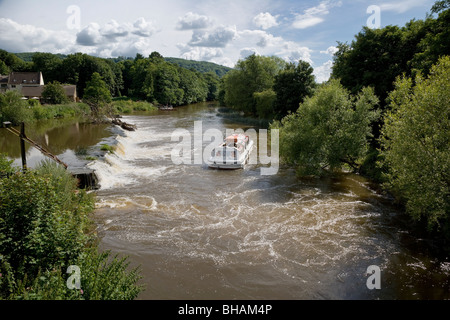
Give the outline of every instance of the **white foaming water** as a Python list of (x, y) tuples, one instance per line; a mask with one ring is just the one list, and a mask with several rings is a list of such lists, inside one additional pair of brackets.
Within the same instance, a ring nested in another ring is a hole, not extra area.
[(139, 161), (144, 160), (147, 162), (158, 161), (170, 158), (170, 148), (165, 141), (167, 136), (163, 134), (154, 132), (153, 130), (148, 128), (135, 131), (125, 131), (120, 135), (116, 136), (115, 140), (116, 144), (114, 153), (107, 153), (104, 157), (89, 164), (88, 167), (95, 170), (102, 190), (110, 189), (129, 186), (137, 183), (140, 178), (161, 177), (169, 167), (165, 165), (158, 164), (150, 166), (143, 166), (139, 165)]
[[(390, 226), (391, 209), (382, 203), (383, 198), (368, 187), (364, 179), (354, 175), (343, 175), (335, 178), (303, 181), (296, 178), (293, 170), (283, 169), (275, 176), (261, 177), (257, 166), (230, 172), (211, 170), (201, 166), (172, 164), (171, 151), (174, 145), (170, 133), (178, 127), (190, 130), (195, 120), (202, 117), (196, 115), (181, 117), (172, 117), (163, 116), (125, 119), (138, 125), (138, 131), (121, 133), (115, 140), (117, 147), (116, 152), (90, 165), (96, 169), (102, 184), (99, 196), (96, 215), (99, 220), (104, 246), (132, 255), (144, 266), (145, 281), (153, 288), (141, 298), (226, 298), (315, 298), (370, 297), (366, 287), (364, 273), (369, 265), (375, 264), (386, 270), (399, 258), (406, 258), (406, 268), (422, 271), (420, 265), (409, 257), (408, 251), (398, 247), (398, 229)], [(439, 268), (448, 274), (448, 264)]]

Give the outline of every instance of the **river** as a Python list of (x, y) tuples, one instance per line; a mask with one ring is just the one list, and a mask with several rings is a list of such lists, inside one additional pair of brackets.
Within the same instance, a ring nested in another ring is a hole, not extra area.
[[(173, 164), (171, 153), (177, 143), (170, 139), (175, 129), (186, 129), (193, 133), (195, 121), (202, 121), (203, 130), (249, 129), (242, 124), (226, 119), (215, 105), (205, 103), (178, 108), (174, 111), (163, 111), (125, 116), (124, 121), (137, 125), (138, 131), (130, 132), (116, 127), (73, 124), (38, 133), (33, 138), (42, 143), (71, 165), (84, 165), (96, 170), (101, 186), (97, 192), (97, 207), (94, 217), (98, 227), (101, 248), (129, 256), (132, 266), (140, 266), (145, 289), (138, 298), (145, 299), (450, 299), (450, 258), (433, 254), (428, 240), (416, 237), (410, 230), (403, 213), (396, 208), (390, 198), (379, 193), (361, 176), (345, 173), (329, 178), (304, 180), (296, 178), (295, 171), (289, 168), (280, 168), (277, 175), (263, 176), (259, 165), (251, 165), (242, 170), (222, 171), (209, 169), (205, 164)], [(14, 140), (2, 131), (0, 152), (9, 152), (14, 159), (20, 157)], [(378, 266), (380, 289), (368, 289), (368, 266)], [(88, 156), (100, 156), (99, 148), (103, 143), (116, 144), (116, 152), (94, 161), (84, 159)], [(30, 149), (29, 156), (35, 164), (40, 157)]]

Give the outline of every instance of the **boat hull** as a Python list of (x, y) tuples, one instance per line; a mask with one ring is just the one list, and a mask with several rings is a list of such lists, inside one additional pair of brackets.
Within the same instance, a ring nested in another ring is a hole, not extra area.
[(253, 142), (251, 141), (247, 149), (244, 153), (240, 158), (241, 159), (226, 159), (211, 157), (207, 162), (208, 166), (213, 169), (226, 170), (236, 170), (244, 168), (248, 161), (251, 152), (253, 148)]

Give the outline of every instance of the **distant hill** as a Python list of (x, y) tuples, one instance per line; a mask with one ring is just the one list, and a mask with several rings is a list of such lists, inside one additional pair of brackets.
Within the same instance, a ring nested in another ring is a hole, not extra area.
[[(180, 67), (204, 73), (212, 72), (216, 74), (221, 78), (232, 69), (231, 68), (216, 64), (211, 62), (201, 61), (187, 60), (179, 58), (174, 58), (168, 57), (164, 58), (167, 62), (179, 65)], [(25, 53), (15, 53), (15, 55), (21, 59), (26, 62), (31, 62), (34, 54), (36, 54), (32, 52)], [(120, 61), (129, 59), (133, 60), (133, 58), (127, 58), (122, 57), (118, 58), (110, 58), (116, 63)], [(54, 54), (64, 60), (68, 55), (58, 54)]]
[[(23, 53), (14, 53), (14, 55), (15, 55), (21, 59), (26, 62), (32, 62), (32, 59), (34, 55), (36, 52), (27, 52)], [(56, 56), (60, 58), (60, 59), (64, 59), (68, 56), (67, 55), (61, 54), (53, 54)]]
[(192, 69), (202, 73), (212, 72), (217, 74), (221, 78), (232, 69), (228, 67), (222, 66), (214, 63), (202, 61), (187, 60), (179, 58), (165, 58), (165, 60), (171, 63), (179, 65), (181, 67), (188, 69)]

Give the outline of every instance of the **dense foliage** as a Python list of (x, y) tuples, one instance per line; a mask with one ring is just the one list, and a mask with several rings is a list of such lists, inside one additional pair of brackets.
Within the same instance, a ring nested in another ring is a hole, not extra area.
[[(137, 270), (127, 271), (128, 264), (125, 259), (108, 259), (110, 253), (98, 253), (89, 214), (94, 210), (94, 201), (92, 196), (81, 190), (77, 190), (77, 182), (65, 169), (55, 164), (47, 162), (33, 172), (11, 174), (12, 169), (2, 156), (0, 163), (2, 172), (9, 172), (0, 179), (0, 298), (5, 299), (134, 299), (141, 290), (137, 283), (139, 276)], [(72, 265), (80, 266), (81, 273), (81, 290), (75, 290), (67, 286), (67, 268)]]
[(357, 170), (368, 149), (368, 139), (371, 135), (371, 122), (377, 119), (378, 113), (373, 110), (378, 101), (371, 88), (364, 88), (356, 97), (352, 97), (346, 89), (337, 81), (333, 80), (319, 88), (312, 97), (307, 98), (300, 106), (296, 112), (283, 118), (281, 122), (272, 123), (271, 129), (280, 129), (280, 151), (284, 162), (297, 165), (300, 175), (322, 175), (325, 169), (330, 170), (341, 169), (344, 163)]
[(7, 120), (16, 126), (23, 122), (28, 122), (34, 120), (38, 120), (60, 118), (81, 118), (90, 114), (89, 108), (86, 104), (80, 103), (68, 103), (42, 106), (36, 100), (29, 100), (27, 101), (23, 100), (21, 95), (16, 91), (9, 91), (0, 94), (0, 125)]
[[(104, 82), (112, 97), (126, 96), (133, 98), (141, 99), (157, 104), (183, 105), (196, 102), (217, 100), (218, 89), (220, 77), (227, 73), (230, 69), (210, 63), (190, 61), (179, 59), (165, 58), (155, 51), (147, 58), (139, 54), (133, 59), (104, 59), (80, 53), (71, 54), (66, 56), (47, 53), (19, 54), (15, 55), (0, 49), (0, 74), (7, 74), (12, 71), (42, 71), (46, 83), (57, 81), (61, 83), (73, 84), (77, 85), (78, 96), (84, 98), (86, 88), (94, 73), (98, 73)], [(22, 57), (28, 61), (21, 60), (18, 56)]]
[(299, 104), (303, 99), (311, 94), (315, 84), (312, 67), (307, 62), (301, 61), (297, 64), (288, 64), (280, 58), (260, 56), (254, 54), (238, 62), (234, 70), (230, 71), (223, 79), (222, 92), (219, 96), (222, 104), (233, 108), (236, 110), (262, 118), (271, 119), (276, 118), (280, 119), (290, 112), (295, 112)]
[(94, 72), (90, 81), (87, 82), (85, 91), (84, 96), (84, 101), (89, 105), (91, 109), (91, 113), (94, 118), (98, 118), (105, 113), (105, 109), (112, 100), (111, 94), (105, 82), (102, 78), (98, 72)]
[[(394, 80), (403, 74), (409, 76), (417, 72), (421, 72), (426, 75), (433, 64), (435, 64), (441, 55), (450, 55), (450, 10), (446, 10), (439, 13), (437, 19), (430, 15), (424, 20), (412, 20), (403, 27), (393, 26), (388, 26), (378, 29), (372, 29), (365, 27), (355, 36), (355, 40), (351, 44), (343, 43), (338, 44), (338, 51), (335, 55), (332, 77), (340, 79), (343, 86), (355, 93), (363, 87), (372, 86), (380, 100), (380, 106), (383, 110), (389, 101), (385, 100), (394, 88)], [(434, 6), (432, 11), (436, 14), (446, 6)]]
[(68, 102), (68, 99), (66, 95), (63, 87), (59, 82), (55, 81), (45, 85), (45, 87), (42, 92), (42, 97), (47, 103), (54, 104), (63, 104)]
[(0, 126), (4, 122), (10, 122), (14, 125), (18, 125), (22, 122), (29, 120), (32, 116), (31, 110), (28, 108), (28, 104), (26, 101), (22, 100), (22, 96), (16, 91), (7, 91), (7, 92), (0, 94)]
[(400, 199), (406, 203), (407, 210), (417, 220), (424, 219), (430, 228), (438, 226), (449, 232), (450, 228), (450, 87), (450, 57), (446, 56), (432, 67), (428, 78), (418, 75), (414, 79), (405, 77), (398, 80), (395, 84), (395, 89), (390, 95), (391, 104), (385, 118), (382, 141), (384, 161), (388, 170), (386, 174), (386, 186)]

